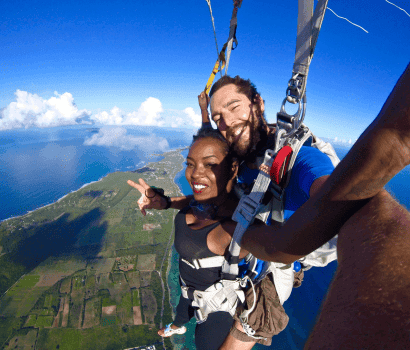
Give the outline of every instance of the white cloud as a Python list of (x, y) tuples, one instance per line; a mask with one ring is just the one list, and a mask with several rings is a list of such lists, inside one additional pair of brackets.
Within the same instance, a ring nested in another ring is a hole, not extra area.
[(55, 97), (46, 100), (37, 95), (25, 91), (17, 90), (15, 94), (16, 96), (16, 102), (12, 102), (5, 108), (0, 111), (0, 130), (21, 128), (38, 127), (52, 127), (64, 125), (71, 125), (85, 122), (92, 113), (84, 109), (80, 111), (75, 104), (72, 95), (67, 92), (61, 95), (55, 92)]
[(188, 107), (183, 110), (164, 109), (160, 100), (153, 97), (148, 97), (140, 106), (136, 111), (126, 112), (115, 105), (110, 111), (103, 111), (93, 114), (89, 111), (85, 109), (79, 110), (74, 101), (73, 95), (68, 92), (60, 95), (56, 91), (54, 96), (49, 99), (44, 99), (37, 95), (25, 91), (17, 90), (15, 94), (17, 100), (0, 110), (0, 130), (24, 128), (37, 127), (43, 128), (79, 124), (94, 124), (118, 126), (124, 126), (131, 125), (198, 129), (201, 125), (201, 118), (200, 114), (196, 114), (192, 107)]
[(163, 126), (164, 122), (160, 115), (163, 111), (162, 104), (159, 99), (150, 97), (142, 103), (138, 110), (130, 113), (126, 113), (116, 106), (109, 112), (104, 111), (99, 113), (92, 116), (91, 119), (101, 124), (108, 125), (140, 125), (159, 126)]
[(184, 126), (184, 119), (180, 117), (173, 117), (171, 123), (171, 127), (173, 128), (177, 128), (183, 126)]
[(99, 113), (92, 116), (91, 119), (101, 124), (108, 125), (121, 125), (123, 121), (123, 115), (121, 111), (118, 107), (115, 106), (109, 113), (105, 111)]
[(190, 118), (193, 123), (193, 126), (196, 127), (200, 127), (202, 123), (202, 119), (200, 115), (196, 114), (195, 113), (193, 108), (192, 107), (188, 107), (184, 109), (184, 113)]
[(161, 151), (163, 152), (169, 149), (168, 141), (164, 138), (153, 135), (147, 136), (137, 136), (127, 135), (127, 129), (120, 127), (115, 127), (105, 126), (99, 130), (98, 134), (94, 134), (89, 138), (84, 141), (84, 145), (92, 146), (91, 145), (110, 147), (115, 147), (124, 150), (131, 150), (135, 148), (142, 148), (146, 152), (151, 153), (157, 151)]

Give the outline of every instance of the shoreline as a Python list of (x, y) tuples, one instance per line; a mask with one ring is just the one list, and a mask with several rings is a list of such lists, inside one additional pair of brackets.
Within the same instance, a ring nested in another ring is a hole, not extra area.
[[(179, 284), (179, 265), (178, 254), (175, 250), (173, 244), (170, 248), (169, 261), (169, 267), (166, 278), (167, 280), (167, 286), (169, 294), (169, 301), (172, 311), (172, 317), (175, 318), (175, 313), (179, 300), (181, 292)], [(193, 325), (192, 321), (188, 324), (186, 324), (187, 328), (187, 333), (173, 337), (171, 337), (171, 342), (174, 350), (181, 350), (185, 349), (192, 350), (195, 348), (192, 343), (195, 330), (195, 322)], [(181, 154), (183, 157), (182, 170), (177, 173), (174, 179), (174, 182), (179, 188), (181, 195), (187, 195), (192, 194), (191, 188), (186, 181), (184, 173), (185, 169), (185, 160), (187, 154), (183, 154), (183, 150), (181, 150)]]
[[(118, 172), (123, 172), (123, 173), (135, 171), (147, 166), (151, 162), (145, 163), (144, 161), (140, 161), (136, 166), (138, 166), (138, 168), (127, 170), (126, 171), (116, 170), (108, 173), (102, 176), (97, 180), (89, 182), (83, 185), (79, 188), (71, 191), (65, 194), (61, 197), (54, 201), (50, 203), (42, 205), (34, 209), (30, 210), (23, 214), (16, 215), (5, 219), (0, 220), (0, 224), (9, 220), (21, 218), (26, 216), (40, 209), (42, 209), (55, 204), (62, 200), (69, 195), (76, 192), (89, 185), (101, 181), (106, 177), (111, 174)], [(165, 154), (173, 152), (180, 151), (184, 150), (186, 148), (175, 148), (177, 149), (172, 149), (161, 154), (160, 155), (156, 154), (152, 154), (152, 156), (162, 156)], [(177, 185), (179, 188), (178, 184)]]

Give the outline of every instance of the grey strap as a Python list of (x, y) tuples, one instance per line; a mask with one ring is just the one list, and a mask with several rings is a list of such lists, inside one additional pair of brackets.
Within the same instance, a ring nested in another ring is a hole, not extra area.
[(306, 88), (306, 84), (309, 68), (313, 55), (324, 16), (327, 6), (328, 0), (319, 0), (313, 13), (314, 1), (312, 0), (299, 0), (298, 7), (298, 15), (297, 38), (295, 59), (293, 69), (292, 77), (289, 83), (287, 94), (287, 100), (292, 103), (298, 103), (304, 96)]
[(305, 75), (308, 73), (309, 62), (311, 43), (312, 27), (312, 23), (314, 0), (299, 0), (298, 5), (298, 15), (297, 34), (296, 49), (295, 60), (293, 68), (293, 74), (299, 73)]
[(252, 223), (260, 207), (263, 198), (268, 188), (271, 181), (269, 171), (272, 165), (273, 157), (274, 153), (270, 150), (266, 150), (264, 161), (260, 168), (258, 176), (250, 194), (242, 196), (238, 205), (231, 219), (237, 222), (237, 223), (229, 248), (229, 255), (225, 260), (222, 266), (222, 275), (232, 279), (239, 274), (238, 262), (233, 259), (239, 257), (240, 249), (241, 249), (240, 245), (243, 235), (247, 229)]
[(225, 259), (224, 256), (215, 256), (206, 258), (198, 259), (192, 259), (191, 262), (190, 262), (185, 259), (181, 258), (181, 262), (182, 261), (191, 267), (195, 269), (208, 268), (218, 267), (222, 266), (223, 263)]
[(234, 7), (230, 23), (230, 30), (228, 39), (226, 44), (226, 62), (224, 75), (227, 75), (230, 59), (231, 52), (233, 48), (233, 42), (237, 43), (236, 37), (237, 21), (237, 16), (238, 8), (240, 8), (242, 1), (243, 0), (234, 0)]

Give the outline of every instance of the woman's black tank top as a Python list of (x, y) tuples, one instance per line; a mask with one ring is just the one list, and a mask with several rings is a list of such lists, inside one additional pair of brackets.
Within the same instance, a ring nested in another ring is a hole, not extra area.
[(200, 229), (194, 230), (189, 227), (186, 222), (186, 213), (190, 207), (186, 207), (179, 212), (175, 218), (175, 235), (174, 246), (179, 255), (179, 269), (181, 277), (187, 286), (200, 290), (205, 290), (213, 284), (220, 280), (220, 275), (221, 267), (197, 269), (193, 268), (181, 260), (182, 258), (191, 263), (193, 259), (199, 259), (218, 255), (210, 251), (207, 245), (207, 237), (210, 231), (211, 231), (227, 219), (227, 218)]

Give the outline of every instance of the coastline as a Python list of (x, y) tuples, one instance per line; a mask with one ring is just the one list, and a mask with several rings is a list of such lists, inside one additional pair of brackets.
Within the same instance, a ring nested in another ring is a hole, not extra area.
[[(169, 298), (172, 310), (173, 318), (175, 317), (175, 311), (181, 294), (179, 282), (179, 256), (172, 244), (170, 251), (170, 258), (169, 269), (167, 273), (167, 284), (170, 296)], [(188, 331), (183, 335), (174, 335), (171, 339), (174, 350), (194, 350), (196, 349), (194, 341), (195, 328), (196, 324), (194, 317), (186, 326)], [(184, 159), (182, 163), (182, 170), (175, 175), (174, 182), (178, 187), (180, 189), (181, 195), (187, 195), (192, 194), (192, 190), (185, 178), (185, 160), (189, 150), (182, 150), (181, 153)]]
[[(153, 162), (148, 162), (140, 161), (134, 169), (124, 170), (126, 171), (117, 170), (109, 172), (104, 175), (99, 177), (98, 180), (88, 182), (84, 184), (80, 187), (65, 194), (61, 197), (56, 200), (46, 204), (40, 206), (26, 212), (26, 213), (13, 216), (0, 220), (0, 224), (9, 220), (20, 218), (22, 218), (40, 209), (42, 209), (55, 204), (62, 200), (70, 194), (74, 193), (91, 184), (99, 182), (109, 175), (116, 172), (124, 172), (124, 173), (133, 171), (138, 170)], [(167, 151), (160, 155), (152, 154), (152, 157), (158, 156), (163, 157), (163, 154), (179, 151), (183, 151), (183, 148), (170, 149), (172, 150)], [(127, 168), (131, 168), (129, 165)], [(157, 160), (160, 161), (161, 159)]]

